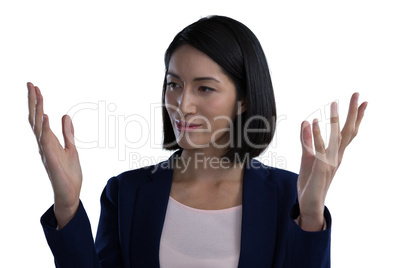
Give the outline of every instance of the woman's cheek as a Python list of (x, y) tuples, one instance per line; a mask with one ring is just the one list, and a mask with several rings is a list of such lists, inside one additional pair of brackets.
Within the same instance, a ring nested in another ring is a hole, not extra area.
[(176, 105), (177, 106), (175, 102), (173, 94), (168, 91), (166, 91), (165, 96), (165, 104), (164, 104), (170, 116), (176, 109)]

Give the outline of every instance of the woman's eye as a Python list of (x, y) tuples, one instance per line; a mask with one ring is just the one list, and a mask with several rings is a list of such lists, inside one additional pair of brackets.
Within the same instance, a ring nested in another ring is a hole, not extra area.
[(173, 82), (169, 82), (168, 81), (167, 86), (171, 88), (175, 88), (181, 86), (177, 83)]
[(203, 92), (210, 92), (214, 91), (214, 89), (207, 87), (200, 87), (199, 89)]

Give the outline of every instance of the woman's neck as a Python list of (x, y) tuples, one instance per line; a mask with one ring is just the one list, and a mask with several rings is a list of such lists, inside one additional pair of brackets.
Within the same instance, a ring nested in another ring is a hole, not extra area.
[(230, 181), (239, 182), (243, 176), (243, 167), (240, 165), (234, 165), (226, 158), (221, 158), (222, 152), (207, 150), (194, 150), (196, 149), (188, 150), (184, 149), (176, 160), (175, 169), (175, 180), (192, 182), (219, 183), (225, 181)]

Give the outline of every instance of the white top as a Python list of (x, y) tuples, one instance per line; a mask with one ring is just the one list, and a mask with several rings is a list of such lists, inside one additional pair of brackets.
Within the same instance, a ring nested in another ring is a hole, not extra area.
[(208, 267), (231, 268), (238, 267), (240, 249), (242, 205), (226, 209), (216, 210), (205, 210), (193, 208), (180, 203), (169, 196), (169, 200), (161, 237), (159, 259), (161, 268), (204, 268)]

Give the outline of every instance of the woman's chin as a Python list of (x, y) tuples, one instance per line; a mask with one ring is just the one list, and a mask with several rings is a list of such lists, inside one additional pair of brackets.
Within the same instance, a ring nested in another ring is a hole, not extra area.
[(204, 144), (192, 143), (180, 141), (181, 142), (177, 142), (177, 143), (182, 149), (187, 150), (191, 150), (204, 149), (209, 147), (209, 144)]

